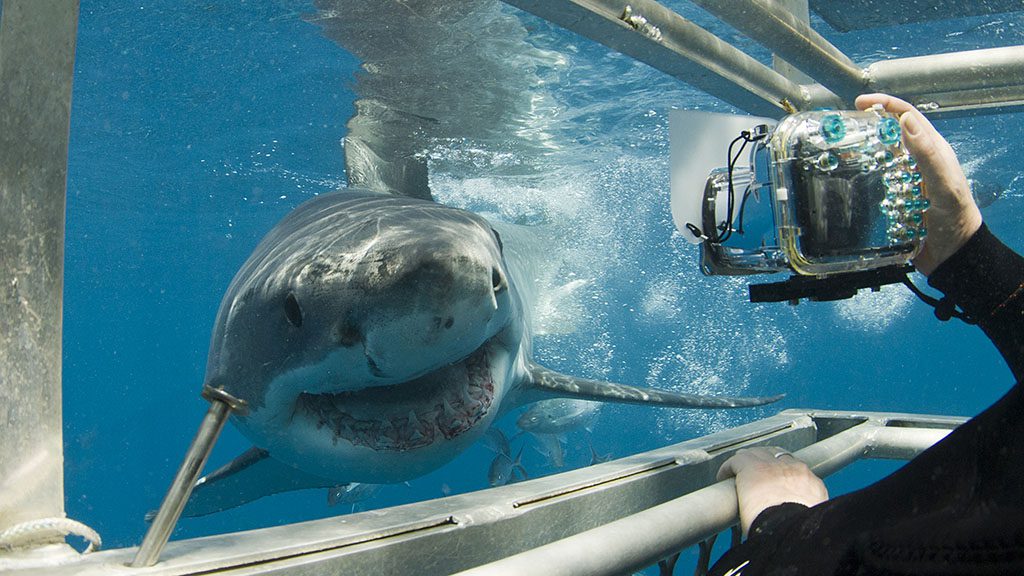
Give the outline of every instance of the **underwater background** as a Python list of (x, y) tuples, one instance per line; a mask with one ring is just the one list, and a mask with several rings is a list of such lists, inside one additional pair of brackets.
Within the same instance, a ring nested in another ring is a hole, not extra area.
[[(158, 506), (208, 405), (199, 396), (214, 315), (227, 284), (262, 236), (288, 211), (312, 196), (346, 186), (341, 140), (352, 112), (358, 60), (326, 37), (317, 21), (327, 16), (309, 1), (251, 0), (243, 2), (82, 0), (74, 82), (67, 212), (64, 317), (64, 420), (66, 505), (68, 516), (97, 528), (107, 548), (137, 545), (145, 532), (144, 514)], [(735, 112), (730, 106), (626, 57), (498, 2), (473, 2), (485, 14), (518, 18), (522, 28), (513, 39), (530, 47), (531, 103), (515, 132), (531, 145), (508, 143), (498, 125), (476, 140), (448, 133), (430, 144), (431, 185), (437, 200), (515, 222), (540, 223), (560, 231), (561, 284), (576, 286), (563, 301), (540, 310), (549, 331), (535, 339), (537, 361), (572, 375), (700, 393), (730, 395), (788, 394), (769, 407), (729, 411), (678, 410), (606, 405), (590, 429), (570, 432), (565, 439), (565, 468), (590, 464), (591, 450), (619, 457), (674, 443), (797, 407), (974, 415), (1011, 387), (1011, 375), (980, 330), (955, 321), (942, 323), (903, 286), (834, 303), (750, 304), (743, 278), (706, 278), (696, 269), (697, 250), (675, 233), (669, 212), (668, 115), (672, 108)], [(992, 230), (1014, 249), (1024, 249), (1024, 228), (1015, 216), (1024, 206), (1024, 174), (1018, 157), (1024, 114), (939, 120), (970, 176), (998, 190), (981, 211)], [(857, 63), (938, 52), (1024, 44), (1024, 14), (1015, 14), (842, 33), (814, 17), (813, 25)], [(295, 522), (352, 512), (352, 504), (329, 506), (323, 490), (278, 495), (219, 514), (179, 522), (174, 539)], [(381, 490), (353, 508), (365, 510), (485, 488), (493, 453), (480, 443), (435, 473)], [(855, 489), (895, 469), (897, 462), (860, 462), (827, 480), (832, 493)], [(687, 2), (667, 2), (682, 14), (768, 62), (767, 52)], [(534, 441), (522, 436), (524, 466), (531, 477), (560, 471)], [(210, 470), (249, 448), (247, 440), (229, 425), (210, 459)], [(515, 432), (515, 413), (498, 423), (509, 436)], [(475, 48), (502, 56), (507, 47), (483, 43)], [(489, 70), (472, 70), (486, 89)], [(418, 81), (430, 92), (429, 70)]]

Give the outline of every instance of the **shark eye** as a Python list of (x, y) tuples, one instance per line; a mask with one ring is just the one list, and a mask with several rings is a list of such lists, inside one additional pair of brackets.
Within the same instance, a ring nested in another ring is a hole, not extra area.
[(288, 322), (296, 328), (301, 327), (303, 319), (302, 311), (296, 298), (293, 293), (289, 293), (285, 299), (284, 308), (286, 318)]
[(507, 286), (504, 276), (498, 268), (494, 267), (492, 270), (492, 285), (494, 293), (498, 293), (504, 290)]

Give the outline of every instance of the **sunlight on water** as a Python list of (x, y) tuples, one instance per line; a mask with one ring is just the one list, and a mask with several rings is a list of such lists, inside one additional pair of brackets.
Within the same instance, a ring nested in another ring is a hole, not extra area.
[[(680, 275), (658, 278), (649, 284), (643, 302), (644, 322), (652, 328), (666, 329), (681, 325), (685, 327), (676, 341), (663, 347), (653, 355), (648, 371), (647, 385), (674, 383), (676, 388), (687, 393), (718, 395), (744, 395), (756, 381), (758, 394), (766, 390), (762, 378), (789, 364), (786, 337), (771, 315), (742, 301), (746, 288), (746, 281), (741, 278), (729, 278), (724, 282), (683, 282)], [(658, 411), (657, 431), (667, 439), (678, 438), (679, 431), (696, 429), (703, 434), (726, 428), (748, 420), (750, 416), (738, 411)]]
[[(862, 290), (852, 298), (835, 303), (835, 312), (842, 320), (844, 325), (855, 330), (878, 333), (884, 332), (893, 322), (905, 316), (915, 300), (915, 295), (902, 285), (889, 285), (881, 287), (880, 292), (873, 292), (869, 290)], [(919, 276), (917, 283), (921, 280)]]
[[(734, 396), (765, 393), (766, 384), (756, 378), (788, 364), (785, 336), (774, 320), (785, 308), (766, 309), (745, 302), (746, 283), (742, 278), (706, 279), (695, 269), (695, 248), (673, 237), (673, 227), (668, 217), (667, 114), (657, 112), (679, 101), (679, 94), (641, 92), (610, 100), (596, 100), (572, 111), (574, 116), (614, 119), (614, 128), (591, 136), (595, 145), (581, 149), (565, 142), (574, 155), (561, 157), (562, 166), (548, 175), (525, 178), (465, 178), (434, 173), (430, 182), (437, 200), (514, 223), (537, 223), (554, 232), (556, 244), (548, 244), (541, 255), (554, 275), (544, 278), (544, 293), (556, 293), (575, 282), (579, 283), (568, 299), (557, 298), (538, 308), (540, 323), (557, 324), (563, 328), (541, 336), (536, 341), (538, 361), (563, 365), (574, 374), (591, 378), (627, 379), (626, 383), (666, 388), (688, 393)], [(726, 428), (749, 419), (742, 411), (697, 410), (647, 412), (651, 430), (665, 441)], [(628, 61), (573, 62), (587, 78), (603, 77), (588, 69), (622, 65), (625, 81), (644, 72)], [(510, 161), (500, 151), (489, 158), (478, 149), (474, 152), (478, 166)], [(442, 159), (464, 153), (447, 146), (436, 148), (430, 156)], [(558, 96), (568, 101), (583, 96), (583, 88), (564, 89)], [(622, 313), (636, 324), (623, 326)], [(591, 84), (590, 93), (605, 89)]]

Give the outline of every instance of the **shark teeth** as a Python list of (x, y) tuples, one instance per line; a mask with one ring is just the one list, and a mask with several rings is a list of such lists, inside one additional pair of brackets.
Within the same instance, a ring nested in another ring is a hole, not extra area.
[[(489, 411), (494, 399), (494, 388), (486, 345), (461, 362), (447, 367), (430, 377), (437, 389), (430, 399), (425, 399), (410, 407), (408, 403), (393, 404), (381, 401), (375, 403), (373, 395), (379, 391), (369, 389), (355, 393), (325, 394), (301, 393), (296, 402), (296, 411), (303, 414), (318, 430), (325, 429), (330, 430), (335, 446), (340, 441), (378, 451), (405, 451), (426, 447), (443, 438), (450, 440), (469, 430)], [(432, 383), (416, 382), (396, 385), (395, 391), (400, 391), (402, 386), (428, 385)]]

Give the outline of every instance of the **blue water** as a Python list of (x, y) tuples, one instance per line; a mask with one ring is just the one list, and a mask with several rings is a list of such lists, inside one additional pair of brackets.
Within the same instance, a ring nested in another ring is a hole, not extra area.
[[(66, 512), (100, 531), (108, 548), (138, 544), (145, 530), (143, 515), (158, 505), (207, 406), (198, 396), (216, 307), (232, 276), (264, 233), (283, 215), (307, 198), (345, 185), (341, 140), (353, 108), (353, 79), (360, 63), (302, 17), (315, 11), (306, 1), (260, 0), (238, 3), (87, 0), (82, 3), (73, 104), (66, 245), (64, 397)], [(622, 456), (726, 428), (791, 407), (880, 410), (972, 415), (990, 403), (1011, 385), (1010, 374), (980, 331), (955, 322), (941, 324), (902, 287), (840, 303), (755, 305), (745, 302), (742, 280), (701, 277), (695, 267), (696, 250), (674, 235), (668, 209), (668, 112), (672, 107), (727, 111), (731, 108), (672, 79), (532, 17), (520, 14), (533, 44), (561, 56), (543, 71), (538, 93), (550, 105), (536, 122), (550, 149), (543, 168), (527, 178), (495, 177), (493, 167), (516, 157), (516, 149), (456, 140), (438, 143), (432, 153), (432, 185), (439, 200), (521, 220), (540, 219), (561, 229), (567, 240), (564, 280), (585, 279), (570, 330), (537, 338), (537, 358), (552, 368), (583, 376), (716, 394), (789, 394), (779, 406), (732, 412), (677, 411), (605, 406), (590, 437), (599, 452)], [(1017, 143), (1024, 119), (1021, 114), (940, 122), (972, 177), (999, 183), (1006, 192), (982, 213), (993, 230), (1014, 248), (1024, 249), (1024, 230), (1015, 217), (1024, 202)], [(831, 40), (858, 61), (1024, 43), (1024, 17), (1018, 15), (841, 35), (818, 23)], [(175, 539), (280, 524), (349, 512), (345, 507), (329, 508), (322, 490), (281, 495), (206, 518), (181, 521)], [(491, 453), (478, 445), (441, 470), (406, 484), (386, 488), (361, 507), (379, 507), (483, 488)], [(863, 463), (828, 480), (834, 493), (852, 489), (894, 468), (890, 463)], [(248, 447), (247, 441), (229, 426), (210, 460), (218, 466)], [(587, 435), (582, 431), (569, 436), (568, 466), (588, 463)], [(679, 10), (746, 46), (750, 43), (691, 6)], [(557, 471), (532, 447), (523, 456), (532, 476)], [(500, 426), (511, 432), (515, 421), (508, 417)]]

